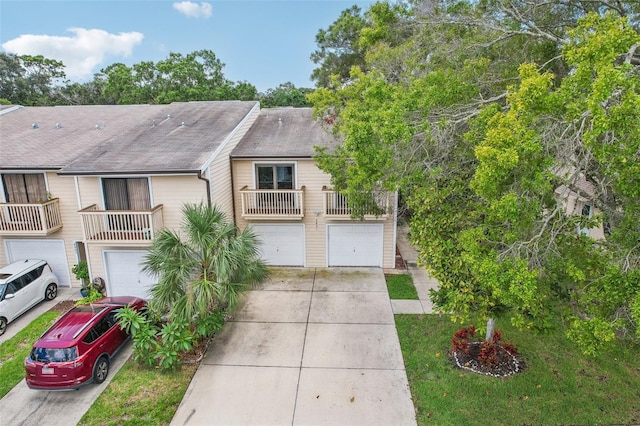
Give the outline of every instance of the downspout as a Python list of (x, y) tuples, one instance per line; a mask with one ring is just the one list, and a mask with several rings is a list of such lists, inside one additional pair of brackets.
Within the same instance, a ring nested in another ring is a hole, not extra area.
[(210, 181), (209, 179), (202, 176), (202, 172), (198, 170), (198, 176), (197, 174), (198, 179), (202, 180), (205, 182), (206, 186), (207, 199), (208, 207), (212, 207), (211, 192), (211, 186)]
[(233, 217), (232, 219), (235, 226), (237, 226), (236, 217), (236, 196), (234, 188), (234, 183), (233, 164), (233, 160), (230, 155), (229, 162), (231, 180), (231, 184), (232, 206), (232, 213)]

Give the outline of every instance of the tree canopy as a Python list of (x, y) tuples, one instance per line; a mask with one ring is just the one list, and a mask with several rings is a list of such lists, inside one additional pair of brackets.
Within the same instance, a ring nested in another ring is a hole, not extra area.
[[(364, 66), (352, 68), (348, 80), (336, 72), (331, 83), (310, 96), (318, 116), (331, 123), (344, 144), (332, 152), (318, 151), (319, 166), (332, 175), (333, 184), (356, 202), (360, 194), (382, 189), (401, 191), (410, 215), (411, 237), (419, 249), (421, 262), (441, 284), (432, 296), (436, 305), (459, 321), (486, 321), (491, 318), (505, 318), (521, 328), (544, 329), (560, 316), (572, 325), (568, 333), (589, 354), (617, 336), (640, 338), (640, 227), (639, 223), (640, 181), (640, 35), (637, 30), (639, 9), (637, 2), (549, 1), (450, 1), (428, 0), (396, 5), (375, 4), (367, 13), (370, 26), (360, 30), (359, 46), (366, 46)], [(570, 199), (592, 206), (599, 214), (585, 217), (570, 206)], [(606, 229), (605, 239), (595, 239), (578, 230), (599, 227)]]

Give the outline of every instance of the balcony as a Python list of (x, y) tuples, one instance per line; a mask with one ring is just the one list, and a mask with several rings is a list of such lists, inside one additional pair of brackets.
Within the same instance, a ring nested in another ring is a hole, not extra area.
[(388, 218), (390, 207), (390, 202), (392, 194), (388, 192), (381, 192), (373, 196), (369, 203), (363, 207), (362, 211), (359, 215), (349, 203), (346, 196), (323, 186), (323, 213), (326, 218), (332, 220), (351, 220), (360, 216), (364, 220), (384, 220)]
[(90, 243), (98, 243), (133, 244), (150, 243), (153, 238), (163, 227), (163, 206), (159, 205), (148, 211), (101, 210), (95, 204), (78, 211), (81, 216), (84, 240)]
[(253, 190), (245, 186), (240, 190), (242, 210), (241, 214), (244, 219), (251, 220), (257, 220), (261, 219), (274, 220), (301, 220), (304, 215), (304, 186), (298, 190)]
[(54, 198), (43, 203), (0, 203), (0, 235), (29, 236), (45, 236), (54, 233), (63, 227), (58, 198)]

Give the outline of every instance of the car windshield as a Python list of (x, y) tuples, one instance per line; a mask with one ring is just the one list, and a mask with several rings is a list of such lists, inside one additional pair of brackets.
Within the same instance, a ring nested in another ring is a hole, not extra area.
[(2, 283), (1, 285), (0, 283), (0, 299), (1, 301), (4, 294), (6, 286), (6, 283)]
[(37, 347), (32, 350), (31, 359), (37, 362), (42, 362), (46, 363), (51, 362), (67, 362), (75, 360), (77, 357), (77, 352), (76, 347), (66, 348), (41, 348)]

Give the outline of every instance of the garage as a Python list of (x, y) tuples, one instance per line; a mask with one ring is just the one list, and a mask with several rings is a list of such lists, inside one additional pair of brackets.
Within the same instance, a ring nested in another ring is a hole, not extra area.
[(327, 227), (327, 252), (328, 266), (368, 266), (383, 267), (383, 236), (384, 224), (329, 224)]
[(274, 266), (304, 266), (305, 262), (305, 243), (304, 224), (252, 224), (251, 227), (260, 239), (262, 243), (260, 250), (262, 259), (268, 264)]
[(61, 287), (71, 287), (69, 264), (67, 260), (65, 248), (63, 240), (41, 239), (16, 239), (12, 240), (5, 240), (5, 247), (9, 263), (22, 259), (42, 259), (48, 262), (58, 279), (58, 285)]
[(148, 299), (150, 296), (150, 287), (156, 283), (155, 277), (142, 271), (142, 264), (147, 251), (141, 250), (105, 250), (103, 253), (103, 260), (105, 265), (107, 294), (110, 296), (136, 296)]

